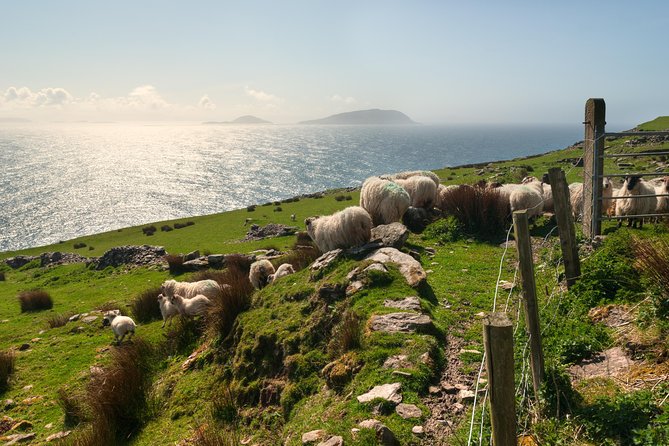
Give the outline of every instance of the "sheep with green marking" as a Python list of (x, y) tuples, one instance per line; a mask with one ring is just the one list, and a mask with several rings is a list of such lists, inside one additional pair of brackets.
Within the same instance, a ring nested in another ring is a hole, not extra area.
[(369, 214), (372, 220), (374, 226), (382, 225), (400, 221), (402, 217), (411, 204), (411, 198), (406, 190), (395, 182), (377, 177), (370, 177), (365, 180), (362, 186), (360, 197), (360, 207), (364, 208)]

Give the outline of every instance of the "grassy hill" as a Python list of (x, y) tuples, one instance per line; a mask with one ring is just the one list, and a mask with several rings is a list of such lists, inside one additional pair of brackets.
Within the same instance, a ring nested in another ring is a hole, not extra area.
[(655, 118), (656, 119), (641, 124), (637, 126), (637, 129), (643, 131), (662, 131), (669, 130), (669, 116), (663, 116)]
[[(0, 407), (15, 423), (23, 419), (31, 424), (5, 432), (12, 422), (0, 423), (0, 436), (15, 433), (35, 433), (38, 444), (58, 431), (73, 430), (65, 441), (72, 444), (176, 444), (219, 444), (300, 445), (303, 433), (317, 429), (342, 437), (345, 444), (378, 444), (373, 429), (360, 429), (359, 423), (373, 417), (387, 426), (402, 444), (467, 444), (473, 401), (458, 396), (459, 389), (475, 390), (482, 357), (481, 313), (492, 311), (494, 300), (518, 325), (515, 333), (519, 428), (525, 444), (665, 444), (669, 430), (669, 413), (664, 409), (667, 395), (667, 290), (642, 260), (650, 257), (644, 247), (660, 254), (658, 264), (668, 267), (659, 241), (669, 239), (665, 224), (647, 225), (643, 230), (629, 231), (605, 222), (606, 239), (598, 249), (582, 244), (583, 276), (575, 290), (567, 291), (562, 280), (559, 245), (553, 221), (545, 216), (534, 224), (532, 230), (548, 378), (539, 406), (533, 404), (527, 370), (527, 350), (518, 288), (498, 288), (498, 280), (517, 282), (515, 248), (505, 249), (506, 231), (491, 234), (469, 233), (451, 218), (433, 223), (423, 235), (411, 235), (404, 251), (413, 251), (428, 274), (426, 284), (411, 288), (396, 266), (358, 274), (364, 288), (346, 294), (350, 272), (370, 266), (368, 261), (345, 256), (318, 273), (305, 268), (260, 291), (251, 292), (235, 271), (244, 267), (241, 258), (224, 270), (209, 272), (207, 276), (234, 284), (235, 296), (218, 304), (209, 319), (193, 322), (175, 321), (163, 330), (159, 313), (142, 311), (137, 302), (153, 302), (157, 288), (165, 279), (190, 280), (196, 273), (173, 274), (164, 267), (111, 267), (98, 271), (81, 264), (40, 268), (36, 260), (15, 271), (0, 262), (0, 352), (11, 351), (16, 364), (5, 388), (0, 378)], [(113, 246), (147, 244), (164, 246), (168, 252), (247, 253), (268, 247), (287, 253), (273, 262), (292, 261), (304, 267), (314, 256), (313, 251), (296, 249), (295, 236), (242, 243), (248, 218), (258, 225), (274, 222), (302, 227), (305, 216), (329, 213), (358, 202), (358, 192), (332, 191), (319, 198), (270, 204), (213, 215), (152, 224), (158, 231), (147, 237), (139, 226), (17, 252), (0, 253), (0, 258), (60, 251), (96, 257)], [(570, 182), (582, 179), (582, 168), (573, 166), (582, 155), (582, 148), (573, 147), (534, 157), (436, 170), (444, 184), (470, 184), (482, 179), (506, 182), (546, 172), (549, 167), (562, 166)], [(387, 333), (371, 330), (373, 317), (400, 311), (385, 304), (411, 296), (418, 297), (419, 311), (431, 319), (430, 327), (414, 333)], [(619, 375), (603, 374), (590, 378), (573, 378), (570, 366), (619, 346), (633, 365)], [(139, 321), (135, 340), (118, 348), (96, 309), (119, 308)], [(378, 400), (362, 404), (355, 398), (379, 384), (401, 383), (402, 403), (416, 405), (420, 415), (404, 419), (392, 405)], [(54, 302), (51, 309), (22, 312), (16, 296), (36, 288), (48, 292)], [(628, 138), (607, 141), (608, 149), (617, 152), (667, 150), (669, 144), (632, 144)], [(666, 160), (652, 157), (619, 167), (614, 159), (606, 159), (606, 171), (654, 170)], [(479, 443), (482, 392), (474, 416), (474, 444), (488, 444), (489, 414), (483, 416), (483, 435)], [(59, 316), (88, 312), (96, 320), (80, 319), (57, 327)], [(190, 221), (194, 224), (164, 233), (159, 227)], [(424, 434), (411, 433), (415, 425), (424, 427)]]

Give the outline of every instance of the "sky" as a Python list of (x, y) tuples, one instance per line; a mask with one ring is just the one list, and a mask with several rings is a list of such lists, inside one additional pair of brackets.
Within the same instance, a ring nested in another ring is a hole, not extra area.
[(669, 113), (668, 1), (476, 1), (366, 0), (198, 1), (66, 1), (0, 0), (0, 119), (17, 117), (40, 121), (119, 121), (132, 120), (225, 121), (249, 114), (278, 123), (292, 123), (347, 111), (374, 108), (399, 110), (424, 124), (581, 124), (586, 99), (597, 96), (606, 99), (608, 123), (635, 124)]

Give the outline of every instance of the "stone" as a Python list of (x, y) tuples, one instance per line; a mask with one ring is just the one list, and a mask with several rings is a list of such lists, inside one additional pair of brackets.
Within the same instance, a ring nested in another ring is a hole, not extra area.
[(429, 386), (428, 390), (430, 394), (439, 394), (441, 390), (440, 389), (438, 386)]
[(31, 389), (32, 391), (33, 385), (27, 385), (22, 388), (22, 390), (25, 392), (29, 392)]
[(394, 355), (387, 358), (384, 362), (383, 367), (390, 369), (409, 368), (413, 365), (408, 361), (408, 355)]
[(449, 383), (442, 382), (441, 384), (441, 388), (447, 393), (449, 394), (453, 394), (457, 393), (458, 389), (453, 385)]
[(20, 420), (22, 421), (17, 422), (11, 426), (10, 431), (23, 431), (31, 429), (33, 425), (30, 421), (24, 420)]
[(129, 245), (125, 246), (115, 247), (107, 251), (98, 259), (94, 262), (96, 270), (102, 270), (110, 266), (115, 267), (123, 265), (157, 265), (165, 263), (164, 257), (167, 253), (163, 247), (146, 245)]
[(359, 427), (365, 429), (371, 429), (375, 430), (378, 443), (383, 446), (400, 446), (399, 442), (392, 431), (389, 428), (379, 421), (374, 419), (369, 419), (363, 421), (359, 423)]
[(6, 399), (4, 402), (4, 409), (7, 410), (11, 409), (11, 408), (15, 407), (16, 404), (14, 400), (12, 399)]
[(44, 426), (46, 430), (47, 429), (52, 429), (54, 425), (52, 422), (50, 423), (49, 423)]
[(310, 267), (310, 271), (319, 271), (324, 269), (328, 267), (331, 263), (335, 261), (343, 255), (343, 249), (335, 249), (324, 254), (314, 261)]
[(292, 226), (287, 226), (275, 223), (270, 223), (262, 227), (256, 224), (251, 225), (249, 230), (243, 240), (246, 241), (261, 240), (267, 238), (293, 235), (298, 231), (298, 227)]
[(91, 323), (98, 319), (98, 316), (87, 316), (83, 318), (82, 317), (82, 322), (87, 323)]
[(430, 356), (429, 352), (425, 352), (419, 358), (423, 364), (430, 366), (433, 364), (432, 358)]
[(393, 370), (391, 373), (391, 374), (401, 376), (407, 377), (411, 377), (412, 375), (412, 373), (397, 370)]
[(189, 261), (197, 259), (200, 257), (200, 253), (199, 250), (196, 250), (189, 253), (184, 256), (184, 262)]
[(366, 257), (366, 259), (385, 264), (389, 262), (397, 264), (400, 272), (405, 278), (410, 286), (415, 287), (420, 285), (426, 278), (426, 274), (419, 262), (414, 259), (410, 256), (399, 251), (393, 248), (382, 248), (373, 252)]
[(353, 440), (357, 439), (357, 435), (359, 434), (360, 430), (359, 428), (351, 428), (351, 436), (353, 439)]
[(36, 433), (29, 433), (25, 434), (17, 434), (11, 435), (2, 438), (5, 440), (10, 440), (4, 446), (15, 445), (21, 443), (26, 443), (32, 441), (36, 437)]
[(46, 439), (47, 442), (50, 442), (59, 439), (67, 437), (71, 432), (72, 431), (60, 431), (60, 432), (49, 435)]
[(42, 400), (44, 398), (41, 396), (34, 396), (24, 399), (21, 403), (21, 404), (26, 405), (31, 405), (37, 402)]
[(199, 259), (194, 259), (187, 261), (183, 262), (182, 266), (184, 270), (189, 271), (197, 271), (201, 270), (208, 269), (210, 265), (207, 260)]
[(461, 349), (459, 353), (462, 354), (475, 354), (479, 355), (483, 354), (478, 350), (472, 349)]
[(30, 344), (26, 343), (23, 344), (18, 347), (19, 352), (20, 351), (24, 351), (29, 349), (30, 348)]
[(421, 436), (424, 435), (424, 430), (423, 426), (413, 426), (412, 429), (412, 433), (417, 436)]
[(61, 265), (77, 263), (85, 263), (90, 261), (90, 258), (84, 257), (78, 254), (71, 253), (53, 252), (47, 252), (40, 254), (40, 266), (45, 267), (53, 265)]
[(395, 410), (398, 415), (404, 419), (415, 418), (420, 418), (422, 415), (422, 411), (416, 405), (410, 404), (401, 403), (396, 406)]
[(366, 267), (363, 271), (363, 273), (373, 271), (377, 271), (383, 273), (387, 273), (388, 271), (386, 267), (383, 264), (379, 263), (374, 263)]
[(458, 393), (458, 397), (460, 400), (467, 401), (473, 401), (475, 396), (475, 392), (471, 390), (460, 390)]
[(393, 313), (382, 315), (375, 315), (370, 319), (369, 326), (372, 331), (380, 331), (390, 333), (395, 333), (399, 332), (408, 333), (420, 332), (423, 333), (431, 331), (433, 327), (432, 321), (429, 316), (411, 312), (401, 312), (399, 313)]
[(207, 261), (210, 265), (215, 266), (213, 265), (220, 267), (225, 265), (225, 255), (221, 254), (214, 254), (207, 256)]
[(81, 314), (73, 314), (68, 320), (68, 322), (71, 322), (79, 320), (81, 316)]
[(345, 250), (346, 255), (358, 259), (360, 259), (367, 255), (371, 252), (375, 251), (383, 247), (382, 243), (377, 241), (373, 241), (365, 244), (361, 246), (352, 247)]
[(407, 240), (411, 232), (401, 223), (395, 222), (390, 224), (377, 226), (371, 229), (371, 241), (380, 241), (383, 246), (399, 249), (403, 247)]
[(327, 434), (325, 430), (320, 429), (307, 432), (302, 435), (302, 444), (309, 444), (318, 442), (323, 440)]
[(5, 260), (6, 264), (13, 269), (17, 269), (36, 259), (38, 257), (30, 256), (24, 256), (20, 255), (18, 256), (12, 257)]
[(343, 446), (344, 442), (343, 437), (339, 436), (331, 436), (327, 441), (323, 441), (318, 444), (318, 446)]
[(347, 287), (345, 292), (346, 296), (350, 296), (363, 289), (365, 284), (361, 281), (355, 281), (350, 283)]
[(405, 310), (415, 310), (420, 311), (421, 307), (419, 298), (415, 296), (410, 296), (400, 300), (394, 300), (388, 299), (384, 300), (384, 306), (387, 307), (400, 309)]
[(376, 386), (366, 393), (358, 396), (357, 399), (360, 403), (365, 403), (370, 402), (376, 399), (382, 399), (398, 405), (402, 400), (402, 396), (400, 392), (401, 388), (401, 383), (397, 382), (398, 383), (387, 384)]

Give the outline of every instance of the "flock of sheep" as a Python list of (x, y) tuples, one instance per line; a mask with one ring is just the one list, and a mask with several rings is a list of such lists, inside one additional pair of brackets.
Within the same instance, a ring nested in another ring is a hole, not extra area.
[[(491, 183), (474, 186), (464, 185), (443, 186), (432, 171), (410, 171), (396, 174), (370, 177), (362, 185), (359, 206), (352, 206), (328, 216), (309, 217), (305, 221), (307, 232), (322, 253), (339, 248), (345, 249), (362, 245), (370, 241), (372, 227), (402, 221), (411, 231), (420, 232), (433, 216), (445, 211), (452, 197), (460, 188), (483, 187), (496, 191), (501, 205), (510, 213), (519, 210), (527, 210), (529, 218), (554, 211), (551, 186), (535, 177), (525, 177), (520, 184), (507, 184)], [(616, 189), (608, 178), (603, 179), (602, 214), (620, 216), (669, 213), (669, 197), (657, 197), (653, 195), (669, 194), (669, 177), (646, 181), (636, 175), (625, 178), (621, 187)], [(191, 283), (168, 280), (162, 284), (158, 300), (164, 327), (167, 321), (178, 314), (189, 317), (202, 315), (211, 303), (211, 299), (225, 287), (212, 280), (205, 280)], [(261, 289), (278, 279), (295, 272), (292, 265), (285, 263), (275, 269), (270, 261), (263, 259), (253, 263), (250, 268), (249, 279), (254, 288)], [(131, 318), (121, 315), (117, 309), (104, 314), (104, 325), (110, 325), (119, 344), (127, 334), (133, 335), (136, 325)], [(575, 218), (581, 217), (583, 210), (583, 183), (573, 183), (569, 186), (572, 211)], [(629, 224), (636, 228), (637, 221), (642, 225), (643, 219), (631, 218)], [(629, 198), (636, 195), (642, 196), (638, 198)]]

